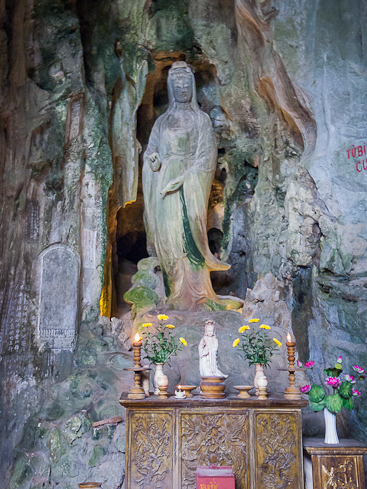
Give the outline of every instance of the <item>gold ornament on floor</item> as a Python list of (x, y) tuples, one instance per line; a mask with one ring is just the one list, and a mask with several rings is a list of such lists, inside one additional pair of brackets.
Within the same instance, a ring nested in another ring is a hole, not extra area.
[(101, 488), (102, 486), (102, 484), (101, 483), (93, 482), (84, 482), (86, 483), (82, 483), (78, 484), (78, 485), (80, 489), (84, 489)]

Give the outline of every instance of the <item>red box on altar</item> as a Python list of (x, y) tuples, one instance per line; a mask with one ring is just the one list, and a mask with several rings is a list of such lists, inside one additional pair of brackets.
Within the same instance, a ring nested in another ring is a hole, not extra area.
[(206, 467), (202, 466), (197, 467), (196, 472), (196, 489), (235, 489), (235, 480), (233, 472), (232, 467), (228, 466), (219, 466), (214, 465)]

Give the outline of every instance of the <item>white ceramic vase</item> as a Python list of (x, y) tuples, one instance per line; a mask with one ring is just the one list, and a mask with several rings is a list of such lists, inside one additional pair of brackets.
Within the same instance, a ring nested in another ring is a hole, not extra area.
[(256, 389), (256, 395), (259, 395), (258, 386), (258, 379), (261, 377), (266, 377), (264, 373), (263, 366), (264, 368), (263, 364), (261, 364), (255, 363), (255, 368), (256, 368), (254, 380), (254, 386)]
[(159, 363), (155, 364), (154, 386), (154, 395), (159, 395), (159, 391), (158, 380), (160, 377), (164, 376), (163, 369), (163, 367), (164, 363)]
[(326, 408), (324, 408), (325, 431), (325, 436), (324, 443), (327, 444), (339, 444), (339, 441), (337, 433), (336, 424), (336, 415), (332, 413)]

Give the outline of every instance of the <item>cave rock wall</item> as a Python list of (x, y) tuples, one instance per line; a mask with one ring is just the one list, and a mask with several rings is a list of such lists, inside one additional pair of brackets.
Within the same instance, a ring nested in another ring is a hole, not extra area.
[[(109, 321), (119, 310), (118, 245), (129, 233), (141, 239), (144, 234), (140, 171), (141, 159), (153, 122), (167, 106), (165, 82), (171, 63), (182, 58), (194, 67), (200, 107), (211, 116), (218, 140), (218, 165), (209, 205), (208, 228), (222, 258), (233, 266), (225, 275), (212, 277), (217, 291), (246, 299), (242, 318), (233, 314), (221, 318), (227, 336), (252, 314), (264, 315), (280, 332), (291, 330), (297, 341), (300, 360), (317, 360), (312, 380), (321, 380), (322, 370), (342, 353), (346, 367), (366, 361), (367, 282), (366, 223), (367, 158), (366, 151), (366, 7), (363, 1), (319, 0), (181, 0), (13, 0), (0, 0), (0, 184), (1, 188), (0, 289), (1, 317), (0, 342), (2, 469), (6, 486), (13, 488), (72, 487), (89, 478), (107, 483), (108, 487), (121, 488), (124, 480), (124, 421), (95, 430), (91, 423), (122, 414), (117, 401), (120, 391), (128, 389), (132, 379), (121, 370), (132, 362), (129, 339), (134, 326), (129, 315)], [(355, 437), (366, 441), (367, 417), (364, 392), (353, 414), (340, 420)], [(194, 349), (199, 341), (200, 317), (190, 325), (181, 320)], [(191, 357), (188, 352), (178, 363), (172, 379), (191, 376), (183, 367)], [(323, 428), (309, 415), (312, 434)], [(146, 235), (146, 254), (152, 254), (151, 238)], [(251, 372), (244, 363), (244, 378), (251, 380)], [(232, 381), (239, 381), (240, 372), (234, 371)]]

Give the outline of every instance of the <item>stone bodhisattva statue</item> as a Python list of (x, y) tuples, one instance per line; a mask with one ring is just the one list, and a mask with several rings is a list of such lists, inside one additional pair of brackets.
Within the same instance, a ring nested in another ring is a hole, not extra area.
[(199, 304), (210, 300), (218, 304), (220, 300), (213, 290), (210, 278), (210, 271), (226, 270), (230, 267), (213, 256), (209, 249), (206, 229), (208, 201), (217, 162), (217, 146), (210, 117), (200, 110), (197, 102), (194, 76), (190, 68), (184, 61), (174, 62), (169, 72), (168, 81), (169, 106), (167, 111), (157, 119), (153, 127), (144, 157), (143, 176), (143, 186), (147, 231), (153, 241), (158, 259), (160, 260), (168, 303), (172, 303), (176, 309), (187, 310), (196, 310)]
[(199, 349), (199, 355), (200, 377), (216, 377), (227, 378), (227, 375), (223, 374), (218, 368), (217, 364), (217, 360), (218, 340), (216, 337), (214, 329), (214, 321), (208, 320), (205, 324), (205, 332), (203, 337), (200, 341), (198, 349)]

